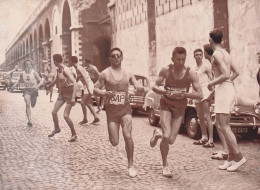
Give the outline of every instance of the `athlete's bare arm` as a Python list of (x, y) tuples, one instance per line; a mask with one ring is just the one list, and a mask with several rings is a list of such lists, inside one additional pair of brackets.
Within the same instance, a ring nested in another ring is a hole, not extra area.
[(164, 94), (166, 94), (166, 90), (159, 87), (163, 84), (163, 83), (166, 77), (166, 75), (168, 71), (169, 67), (167, 66), (168, 67), (163, 67), (159, 73), (159, 75), (156, 80), (155, 83), (155, 84), (152, 89), (155, 93), (163, 95)]
[(84, 71), (84, 68), (82, 67), (78, 67), (78, 70), (81, 75), (82, 75), (86, 85), (87, 89), (90, 95), (90, 89), (89, 85), (87, 81), (88, 81), (87, 77)]
[(21, 85), (19, 84), (24, 82), (23, 79), (22, 75), (23, 75), (21, 72), (19, 80), (12, 86), (12, 91), (16, 86)]
[(100, 75), (100, 72), (98, 70), (96, 66), (92, 66), (93, 68), (93, 69), (99, 78)]
[(73, 85), (73, 90), (71, 103), (75, 103), (76, 93), (76, 81), (72, 74), (71, 73), (69, 67), (68, 69), (64, 69), (64, 75), (65, 75), (70, 79), (68, 80), (72, 81)]
[(230, 72), (225, 63), (223, 54), (219, 52), (215, 53), (213, 55), (214, 62), (217, 66), (221, 73), (218, 77), (217, 75), (216, 78), (208, 84), (208, 86), (209, 90), (213, 90), (213, 86), (214, 86), (223, 82), (230, 78)]
[(44, 83), (44, 78), (41, 78), (37, 72), (35, 70), (34, 72), (34, 76), (36, 79), (38, 83), (37, 88), (38, 90)]
[(107, 77), (107, 72), (105, 72), (108, 70), (106, 70), (102, 72), (101, 73), (99, 79), (95, 84), (94, 87), (94, 94), (100, 96), (104, 97), (102, 96), (113, 97), (115, 94), (113, 92), (101, 90), (104, 88), (106, 79)]
[(210, 80), (213, 80), (212, 67), (210, 63), (208, 62), (206, 62), (205, 67), (205, 71), (208, 76)]
[(191, 81), (193, 89), (194, 89), (194, 91), (188, 92), (183, 94), (183, 97), (194, 99), (202, 99), (203, 97), (203, 95), (201, 87), (199, 83), (199, 79), (195, 71), (190, 70), (189, 73), (189, 77)]
[(129, 75), (129, 79), (131, 83), (132, 81), (132, 83), (136, 89), (136, 90), (140, 92), (144, 92), (144, 87), (139, 83), (138, 82), (135, 77), (132, 73), (128, 73)]

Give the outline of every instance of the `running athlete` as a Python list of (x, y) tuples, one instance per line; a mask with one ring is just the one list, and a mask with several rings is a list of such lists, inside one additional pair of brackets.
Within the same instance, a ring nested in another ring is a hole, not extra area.
[(92, 99), (91, 95), (93, 94), (94, 85), (88, 74), (84, 68), (78, 64), (78, 59), (76, 56), (72, 56), (71, 58), (71, 62), (74, 67), (75, 67), (78, 79), (79, 80), (83, 83), (84, 87), (84, 93), (82, 97), (81, 104), (82, 109), (83, 113), (83, 120), (80, 122), (78, 123), (81, 125), (85, 124), (88, 122), (87, 117), (87, 111), (86, 106), (87, 106), (94, 117), (94, 122), (93, 120), (92, 124), (96, 124), (100, 121), (92, 105)]
[[(162, 138), (160, 148), (162, 158), (163, 166), (163, 176), (168, 177), (172, 177), (172, 173), (171, 173), (167, 159), (167, 157), (169, 150), (169, 145), (173, 144), (176, 138), (182, 122), (184, 114), (187, 104), (187, 98), (196, 99), (202, 99), (203, 97), (202, 91), (196, 73), (189, 68), (185, 66), (186, 54), (186, 49), (182, 47), (175, 47), (172, 53), (172, 58), (173, 64), (170, 64), (162, 68), (157, 79), (153, 88), (153, 91), (157, 93), (162, 95), (160, 102), (160, 122), (162, 130), (162, 135), (156, 128), (154, 131), (153, 136), (150, 142), (151, 147), (155, 146), (159, 138)], [(189, 92), (189, 88), (192, 83), (194, 91)], [(161, 89), (159, 86), (165, 81), (164, 89)]]
[[(46, 85), (48, 85), (52, 83), (54, 81), (55, 77), (50, 68), (47, 69), (46, 80)], [(46, 94), (47, 96), (50, 92), (50, 102), (54, 102), (52, 100), (53, 88), (53, 87), (48, 90), (46, 90)]]
[[(97, 66), (92, 65), (90, 60), (87, 57), (84, 61), (83, 67), (85, 68), (94, 84), (98, 81), (100, 74), (100, 73), (96, 67)], [(96, 104), (98, 108), (97, 113), (99, 113), (101, 111), (100, 104), (98, 96), (94, 94), (94, 99), (95, 97)]]
[(32, 127), (31, 116), (31, 107), (35, 107), (37, 100), (39, 86), (43, 85), (43, 80), (36, 71), (33, 70), (33, 65), (32, 67), (33, 61), (29, 59), (27, 59), (23, 62), (24, 66), (24, 70), (25, 69), (20, 76), (20, 78), (17, 83), (16, 82), (12, 88), (12, 91), (18, 84), (19, 86), (21, 82), (22, 84), (23, 82), (25, 89), (23, 93), (24, 100), (26, 104), (26, 113), (28, 120), (27, 126)]
[[(210, 112), (209, 107), (210, 107), (208, 99), (210, 92), (207, 87), (209, 81), (213, 79), (212, 73), (211, 64), (202, 60), (203, 56), (203, 51), (200, 49), (196, 49), (194, 52), (194, 57), (196, 61), (196, 71), (197, 75), (199, 78), (199, 82), (202, 89), (203, 95), (203, 99), (201, 100), (196, 100), (195, 103), (196, 108), (198, 117), (200, 121), (200, 124), (202, 135), (201, 139), (197, 141), (193, 142), (193, 144), (198, 145), (203, 145), (203, 147), (208, 148), (212, 148), (214, 147), (213, 136), (213, 125), (210, 116)], [(208, 137), (207, 133), (208, 135), (209, 133), (209, 139)]]
[(216, 121), (216, 125), (219, 131), (221, 131), (227, 144), (228, 150), (228, 159), (223, 165), (219, 166), (219, 169), (223, 170), (232, 171), (236, 171), (242, 164), (246, 163), (246, 159), (242, 155), (239, 149), (236, 138), (230, 127), (230, 120), (231, 112), (235, 104), (236, 97), (235, 96), (235, 89), (233, 84), (230, 75), (232, 68), (232, 62), (230, 54), (226, 50), (221, 47), (222, 37), (223, 39), (223, 34), (220, 30), (216, 29), (209, 33), (210, 38), (209, 39), (210, 44), (214, 52), (211, 59), (213, 74), (214, 72), (215, 79), (208, 84), (208, 89), (212, 91), (215, 85), (215, 105)]
[(46, 86), (47, 90), (48, 89), (52, 87), (57, 83), (59, 87), (59, 94), (56, 102), (53, 109), (52, 113), (54, 125), (54, 129), (51, 134), (48, 135), (48, 137), (53, 137), (55, 134), (60, 132), (60, 130), (57, 113), (66, 101), (66, 106), (64, 112), (64, 118), (69, 126), (71, 130), (72, 136), (68, 141), (71, 142), (76, 141), (77, 137), (72, 120), (71, 121), (70, 115), (71, 107), (75, 105), (76, 87), (76, 81), (72, 74), (71, 75), (71, 70), (65, 65), (64, 65), (62, 56), (59, 54), (55, 54), (54, 53), (53, 58), (54, 63), (57, 68), (57, 76), (55, 79), (50, 85)]
[[(94, 92), (95, 93), (100, 96), (106, 96), (106, 110), (108, 129), (110, 143), (114, 146), (117, 146), (119, 142), (119, 130), (121, 125), (124, 138), (125, 142), (125, 148), (127, 153), (128, 163), (128, 173), (130, 177), (135, 177), (137, 173), (133, 165), (133, 161), (134, 143), (132, 137), (132, 120), (131, 109), (130, 104), (128, 98), (128, 90), (129, 82), (132, 82), (135, 87), (138, 91), (143, 92), (144, 90), (142, 86), (138, 83), (133, 75), (121, 67), (121, 63), (123, 59), (123, 52), (118, 48), (114, 48), (110, 50), (110, 55), (109, 59), (112, 66), (108, 68), (101, 72), (99, 80), (95, 85)], [(106, 91), (100, 90), (105, 86)]]

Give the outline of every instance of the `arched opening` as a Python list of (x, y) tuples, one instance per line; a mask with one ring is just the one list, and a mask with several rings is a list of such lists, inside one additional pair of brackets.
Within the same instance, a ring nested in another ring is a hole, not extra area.
[(26, 39), (26, 56), (29, 52), (29, 48), (28, 39)]
[(95, 64), (99, 70), (100, 71), (104, 70), (105, 69), (110, 66), (109, 61), (109, 54), (111, 47), (111, 41), (110, 37), (106, 36), (102, 36), (94, 40), (94, 44), (96, 48), (96, 51), (94, 51), (93, 60), (93, 64)]
[(39, 65), (38, 58), (38, 53), (37, 40), (38, 42), (37, 33), (35, 29), (34, 31), (34, 33), (33, 40), (34, 38), (33, 43), (34, 41), (33, 45), (34, 53), (33, 51), (33, 56), (34, 62), (36, 65), (36, 66), (37, 72), (39, 67), (38, 63)]
[(67, 0), (64, 3), (62, 15), (62, 48), (64, 59), (64, 63), (68, 65), (71, 55), (71, 33), (70, 29), (71, 25), (71, 15), (69, 5)]
[(51, 36), (50, 35), (50, 26), (49, 19), (46, 19), (45, 26), (45, 40), (46, 44), (44, 50), (44, 57), (46, 65), (43, 67), (45, 67), (44, 71), (45, 69), (46, 71), (47, 67), (51, 67), (51, 46), (49, 41)]
[(24, 56), (26, 51), (25, 46), (25, 42), (23, 40), (23, 56)]
[(42, 25), (40, 25), (39, 28), (39, 47), (38, 54), (38, 58), (39, 72), (43, 72), (44, 71), (44, 67), (42, 62), (44, 54), (43, 56), (43, 48), (42, 46), (44, 38), (43, 33)]

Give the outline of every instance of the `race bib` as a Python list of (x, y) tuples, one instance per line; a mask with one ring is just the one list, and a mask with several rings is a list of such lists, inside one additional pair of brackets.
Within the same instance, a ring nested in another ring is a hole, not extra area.
[(30, 88), (34, 87), (34, 83), (32, 82), (25, 82), (24, 85), (26, 88)]
[(166, 87), (166, 91), (167, 90), (171, 92), (185, 92), (188, 90), (186, 88), (182, 88), (172, 87)]
[(115, 96), (110, 99), (109, 104), (118, 105), (124, 105), (125, 101), (125, 92), (115, 92)]

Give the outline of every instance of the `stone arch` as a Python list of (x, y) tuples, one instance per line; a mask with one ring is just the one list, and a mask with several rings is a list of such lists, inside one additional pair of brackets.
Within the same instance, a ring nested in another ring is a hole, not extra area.
[(34, 42), (33, 47), (36, 51), (37, 50), (37, 46), (38, 42), (37, 44), (38, 39), (37, 36), (37, 32), (35, 28), (34, 33)]
[(69, 63), (70, 58), (72, 53), (71, 42), (71, 29), (70, 31), (71, 23), (71, 11), (69, 3), (67, 0), (65, 0), (63, 4), (62, 15), (62, 36), (61, 34), (62, 40), (62, 51), (64, 58), (64, 63), (68, 65)]
[(44, 40), (43, 31), (42, 25), (40, 23), (39, 30), (39, 47), (42, 46), (43, 40)]
[(108, 36), (100, 36), (94, 40), (94, 45), (96, 48), (96, 53), (94, 50), (93, 60), (93, 64), (97, 66), (100, 71), (101, 71), (110, 66), (109, 63), (109, 54), (111, 47), (111, 38)]
[(28, 38), (26, 38), (26, 55), (30, 52), (28, 51), (29, 49)]
[(51, 36), (50, 27), (49, 19), (47, 18), (45, 22), (45, 41), (48, 42), (49, 41)]
[(29, 46), (30, 53), (33, 49), (33, 41), (32, 34), (30, 34), (29, 39), (29, 44), (30, 48)]

